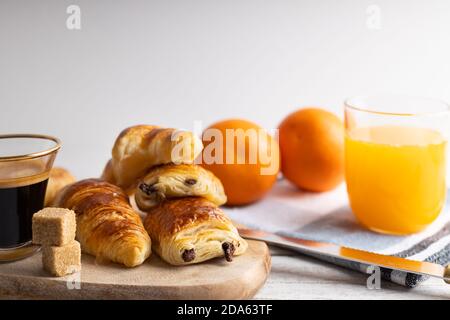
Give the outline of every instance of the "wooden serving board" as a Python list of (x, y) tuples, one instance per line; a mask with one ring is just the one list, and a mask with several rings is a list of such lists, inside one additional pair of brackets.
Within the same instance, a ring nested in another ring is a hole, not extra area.
[(245, 254), (234, 258), (233, 262), (229, 263), (222, 259), (215, 259), (201, 264), (178, 267), (168, 265), (154, 254), (141, 266), (129, 269), (116, 264), (97, 264), (94, 257), (83, 255), (82, 260), (82, 270), (80, 274), (59, 278), (50, 277), (42, 268), (40, 253), (20, 261), (0, 264), (0, 297), (6, 298), (10, 297), (40, 299), (245, 299), (253, 297), (266, 280), (271, 266), (271, 260), (268, 248), (265, 243), (254, 241), (248, 241), (249, 247)]

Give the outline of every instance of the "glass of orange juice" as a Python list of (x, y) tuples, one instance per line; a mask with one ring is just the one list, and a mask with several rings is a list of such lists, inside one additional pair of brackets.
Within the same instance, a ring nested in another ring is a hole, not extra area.
[(346, 183), (351, 209), (360, 223), (373, 231), (397, 235), (404, 235), (419, 232), (436, 219), (442, 210), (445, 202), (446, 192), (446, 165), (447, 131), (450, 126), (449, 105), (438, 100), (392, 95), (381, 95), (368, 97), (355, 97), (345, 101), (345, 120), (346, 126), (345, 149)]

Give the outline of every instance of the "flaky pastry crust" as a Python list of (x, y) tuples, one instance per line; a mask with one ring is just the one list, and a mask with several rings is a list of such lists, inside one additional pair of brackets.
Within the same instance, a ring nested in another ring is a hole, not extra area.
[(98, 258), (120, 263), (128, 267), (132, 267), (142, 264), (149, 256), (151, 252), (151, 241), (138, 214), (130, 205), (127, 194), (120, 188), (107, 182), (97, 179), (85, 179), (65, 187), (57, 196), (55, 202), (56, 206), (74, 210), (77, 216), (77, 238), (81, 245), (83, 251)]
[(123, 130), (116, 139), (112, 152), (111, 167), (112, 171), (112, 175), (105, 175), (108, 181), (117, 185), (125, 189), (129, 188), (137, 179), (141, 177), (151, 168), (158, 165), (171, 163), (180, 164), (192, 164), (201, 151), (203, 147), (201, 140), (191, 132), (149, 125), (137, 125)]
[(156, 167), (150, 170), (147, 175), (138, 182), (135, 195), (136, 203), (141, 210), (145, 211), (167, 199), (177, 198), (191, 196), (198, 196), (206, 199), (219, 206), (225, 203), (227, 199), (221, 181), (211, 172), (197, 165), (188, 165), (184, 164), (178, 165), (170, 164)]
[(197, 263), (219, 257), (225, 257), (227, 261), (231, 261), (234, 256), (244, 253), (248, 246), (246, 241), (240, 237), (236, 228), (222, 210), (208, 200), (198, 197), (188, 197), (176, 199), (167, 200), (150, 209), (144, 221), (144, 225), (152, 240), (154, 250), (165, 261), (173, 265), (184, 265)]

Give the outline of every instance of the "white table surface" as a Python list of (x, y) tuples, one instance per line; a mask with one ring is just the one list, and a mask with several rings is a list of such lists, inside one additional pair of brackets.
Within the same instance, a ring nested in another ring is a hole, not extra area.
[(364, 274), (319, 261), (315, 259), (280, 249), (271, 247), (272, 259), (272, 270), (266, 283), (255, 297), (255, 299), (367, 299), (450, 299), (450, 286), (438, 279), (429, 279), (415, 288), (410, 289), (385, 281), (381, 281), (381, 290), (371, 290), (367, 288), (366, 283), (368, 276)]
[[(369, 290), (366, 286), (367, 275), (319, 261), (315, 259), (280, 249), (271, 247), (272, 261), (272, 269), (267, 281), (257, 294), (254, 299), (274, 300), (331, 299), (380, 299), (384, 300), (393, 299), (450, 299), (450, 286), (437, 279), (430, 279), (413, 289), (409, 289), (389, 282), (382, 281), (380, 290)], [(0, 296), (0, 299), (18, 299), (21, 297), (9, 296)]]

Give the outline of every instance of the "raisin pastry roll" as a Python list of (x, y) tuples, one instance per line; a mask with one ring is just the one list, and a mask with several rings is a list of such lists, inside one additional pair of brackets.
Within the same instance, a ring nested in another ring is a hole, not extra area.
[(191, 132), (148, 125), (139, 125), (128, 128), (121, 132), (115, 142), (112, 152), (111, 166), (113, 174), (114, 182), (119, 186), (125, 189), (129, 188), (137, 179), (141, 177), (152, 167), (158, 165), (171, 163), (180, 164), (192, 164), (203, 148), (201, 140)]
[(98, 179), (85, 179), (64, 188), (57, 196), (55, 202), (57, 206), (74, 210), (77, 216), (77, 238), (84, 252), (95, 256), (100, 260), (108, 260), (122, 264), (128, 267), (132, 267), (142, 264), (149, 256), (151, 252), (151, 241), (138, 214), (130, 205), (128, 197), (124, 191), (116, 186)]
[(166, 199), (176, 198), (190, 196), (199, 196), (204, 198), (219, 206), (225, 203), (227, 199), (221, 182), (214, 174), (198, 165), (178, 165), (170, 164), (156, 167), (150, 170), (149, 172), (138, 184), (135, 195), (136, 203), (140, 210), (145, 211), (156, 205)]
[(218, 257), (224, 257), (228, 261), (232, 261), (233, 256), (243, 254), (247, 248), (247, 242), (241, 238), (231, 221), (220, 208), (206, 199), (198, 197), (187, 197), (164, 201), (150, 209), (144, 223), (146, 229), (152, 239), (153, 249), (163, 260), (173, 265), (184, 265), (198, 263)]

